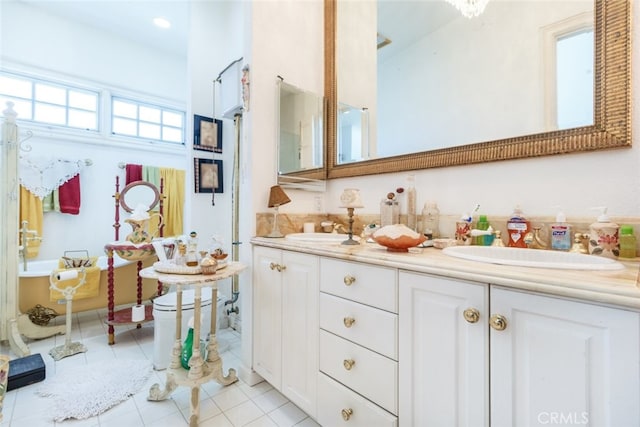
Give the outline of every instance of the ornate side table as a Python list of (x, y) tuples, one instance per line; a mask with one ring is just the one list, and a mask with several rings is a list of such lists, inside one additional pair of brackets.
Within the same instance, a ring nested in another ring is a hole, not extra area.
[[(147, 399), (151, 401), (165, 400), (178, 386), (186, 386), (191, 388), (191, 397), (190, 401), (191, 413), (189, 425), (193, 427), (198, 426), (200, 385), (214, 380), (223, 385), (229, 385), (238, 380), (234, 369), (229, 369), (228, 376), (223, 373), (222, 361), (219, 357), (216, 338), (217, 300), (217, 281), (236, 275), (247, 267), (237, 262), (229, 262), (227, 266), (210, 275), (196, 274), (191, 275), (159, 273), (152, 267), (142, 269), (139, 275), (143, 278), (156, 279), (161, 283), (176, 286), (176, 327), (175, 331), (176, 339), (172, 348), (171, 361), (166, 373), (166, 383), (163, 390), (159, 384), (154, 384), (151, 388)], [(182, 321), (182, 297), (183, 287), (189, 285), (194, 288), (194, 336), (192, 357), (189, 361), (189, 370), (182, 368), (180, 361), (182, 345), (181, 329)], [(211, 318), (211, 335), (207, 349), (206, 361), (200, 351), (201, 291), (203, 287), (210, 287), (212, 291)]]

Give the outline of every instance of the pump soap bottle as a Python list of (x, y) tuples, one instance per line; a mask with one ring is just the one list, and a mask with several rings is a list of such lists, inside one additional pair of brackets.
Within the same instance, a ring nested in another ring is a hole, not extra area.
[(620, 248), (619, 241), (619, 225), (613, 222), (611, 222), (607, 214), (607, 208), (605, 207), (593, 208), (596, 209), (600, 209), (602, 212), (595, 222), (590, 225), (588, 250), (589, 248), (589, 254), (603, 256), (616, 259), (619, 255)]
[(513, 213), (507, 223), (508, 242), (507, 247), (513, 247), (526, 248), (527, 246), (524, 241), (524, 237), (531, 229), (529, 221), (522, 215), (522, 211), (520, 207), (516, 206)]
[(571, 226), (566, 222), (566, 216), (561, 210), (556, 216), (556, 222), (551, 225), (551, 248), (554, 250), (568, 251), (572, 246), (571, 230)]

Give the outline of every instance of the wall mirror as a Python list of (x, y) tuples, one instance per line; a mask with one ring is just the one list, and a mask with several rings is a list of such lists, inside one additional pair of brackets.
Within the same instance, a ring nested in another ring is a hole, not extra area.
[(147, 181), (135, 181), (126, 185), (120, 193), (120, 203), (124, 210), (129, 213), (133, 212), (135, 208), (141, 205), (147, 206), (151, 211), (157, 205), (160, 199), (160, 194), (156, 186)]
[[(470, 19), (462, 17), (456, 9), (444, 1), (371, 1), (359, 2), (327, 0), (327, 14), (333, 14), (333, 27), (327, 29), (327, 49), (334, 49), (335, 67), (328, 83), (328, 116), (336, 125), (327, 130), (328, 178), (335, 178), (530, 157), (630, 146), (630, 1), (579, 1), (556, 2), (522, 1), (490, 1), (481, 17)], [(348, 122), (342, 113), (343, 105), (366, 111), (369, 125), (360, 135), (348, 128), (354, 137), (341, 146), (341, 133)], [(411, 39), (408, 30), (418, 23), (423, 32), (418, 39)], [(567, 51), (581, 54), (567, 62)]]
[(324, 97), (304, 90), (286, 82), (280, 76), (276, 81), (278, 105), (276, 109), (277, 113), (278, 181), (279, 185), (286, 187), (321, 191), (325, 189), (324, 174)]

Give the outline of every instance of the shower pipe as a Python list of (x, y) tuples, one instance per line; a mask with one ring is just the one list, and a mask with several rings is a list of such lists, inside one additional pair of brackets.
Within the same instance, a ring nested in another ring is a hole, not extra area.
[[(233, 175), (232, 179), (233, 183), (232, 200), (232, 261), (239, 262), (239, 246), (241, 243), (239, 240), (239, 195), (240, 185), (239, 172), (240, 140), (240, 133), (242, 121), (242, 115), (239, 113), (234, 116), (235, 141), (234, 139), (234, 154)], [(233, 305), (237, 302), (239, 295), (239, 279), (237, 274), (232, 277), (232, 299), (225, 301), (224, 306), (231, 305), (231, 308), (227, 310), (227, 315), (234, 313), (238, 314), (239, 310), (237, 306)]]

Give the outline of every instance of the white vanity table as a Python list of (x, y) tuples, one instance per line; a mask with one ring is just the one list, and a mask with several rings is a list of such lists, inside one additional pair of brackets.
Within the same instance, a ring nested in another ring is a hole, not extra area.
[[(448, 257), (435, 248), (424, 249), (421, 253), (391, 253), (374, 243), (348, 247), (334, 244), (307, 244), (280, 239), (254, 238), (253, 299), (261, 303), (253, 309), (254, 369), (322, 425), (330, 426), (349, 421), (349, 425), (368, 426), (466, 425), (473, 426), (541, 425), (556, 419), (591, 425), (640, 425), (640, 295), (638, 262), (625, 262), (625, 270), (611, 272), (538, 269), (487, 264)], [(259, 326), (267, 319), (274, 319), (268, 328)]]
[[(222, 361), (219, 357), (215, 333), (216, 329), (217, 309), (216, 303), (217, 297), (217, 291), (216, 282), (233, 276), (241, 272), (246, 267), (239, 262), (229, 262), (226, 267), (218, 270), (213, 275), (195, 274), (177, 274), (159, 273), (151, 266), (140, 271), (140, 277), (155, 280), (167, 285), (175, 285), (177, 297), (176, 308), (176, 339), (172, 349), (170, 365), (166, 373), (166, 383), (163, 391), (158, 383), (152, 386), (149, 393), (148, 400), (157, 401), (166, 399), (179, 386), (186, 386), (191, 388), (191, 415), (189, 421), (190, 426), (194, 427), (198, 425), (199, 411), (199, 400), (200, 385), (214, 380), (223, 385), (229, 385), (237, 380), (235, 369), (229, 369), (229, 373), (225, 376), (223, 372)], [(194, 290), (194, 330), (193, 353), (189, 363), (190, 370), (183, 369), (180, 363), (180, 358), (182, 346), (181, 327), (182, 321), (182, 293), (185, 286), (191, 286)], [(212, 288), (211, 321), (211, 335), (207, 348), (207, 357), (204, 361), (200, 351), (201, 293), (203, 286)]]

